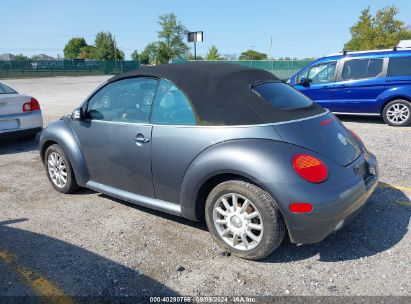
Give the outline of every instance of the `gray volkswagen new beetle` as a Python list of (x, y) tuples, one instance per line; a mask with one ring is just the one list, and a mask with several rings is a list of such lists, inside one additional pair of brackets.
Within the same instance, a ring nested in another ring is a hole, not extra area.
[(194, 220), (205, 220), (214, 239), (223, 247), (239, 257), (256, 260), (265, 257), (278, 247), (287, 232), (292, 242), (301, 244), (318, 242), (342, 227), (357, 214), (377, 186), (379, 172), (377, 160), (354, 133), (346, 129), (335, 116), (268, 72), (234, 64), (212, 63), (178, 63), (144, 68), (111, 78), (94, 91), (72, 114), (50, 124), (40, 137), (40, 151), (50, 183), (58, 192), (71, 193), (81, 186), (127, 201)]

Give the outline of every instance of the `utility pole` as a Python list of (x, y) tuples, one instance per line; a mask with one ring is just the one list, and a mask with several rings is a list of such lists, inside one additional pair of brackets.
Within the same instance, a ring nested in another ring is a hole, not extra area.
[(271, 35), (270, 41), (269, 56), (270, 61), (272, 58), (272, 45), (273, 39)]
[(116, 51), (116, 42), (114, 34), (113, 37), (113, 44), (115, 59), (115, 61), (117, 61), (117, 57), (116, 54), (117, 56)]

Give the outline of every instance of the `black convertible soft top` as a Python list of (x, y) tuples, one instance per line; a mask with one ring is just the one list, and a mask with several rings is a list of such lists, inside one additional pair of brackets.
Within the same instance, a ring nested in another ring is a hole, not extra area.
[(252, 85), (262, 82), (280, 82), (278, 78), (267, 71), (251, 68), (239, 64), (200, 62), (183, 62), (185, 63), (167, 64), (142, 68), (128, 72), (124, 74), (112, 77), (108, 82), (114, 82), (121, 79), (143, 76), (166, 79), (172, 82), (184, 92), (190, 100), (193, 109), (196, 115), (197, 124), (202, 125), (247, 125), (273, 123), (298, 119), (322, 113), (324, 109), (314, 103), (310, 106), (302, 109), (283, 110), (274, 107), (252, 90)]

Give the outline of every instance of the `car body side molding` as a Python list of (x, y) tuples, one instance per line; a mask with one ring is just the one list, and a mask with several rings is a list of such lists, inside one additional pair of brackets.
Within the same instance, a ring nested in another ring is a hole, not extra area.
[(125, 201), (146, 207), (160, 211), (176, 215), (181, 216), (181, 209), (180, 205), (140, 195), (118, 189), (105, 185), (92, 181), (88, 181), (85, 186), (96, 191)]

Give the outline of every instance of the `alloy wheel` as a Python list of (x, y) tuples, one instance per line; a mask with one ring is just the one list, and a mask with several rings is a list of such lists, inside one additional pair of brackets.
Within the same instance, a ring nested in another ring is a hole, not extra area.
[(47, 167), (49, 175), (51, 179), (56, 186), (60, 188), (64, 188), (67, 182), (67, 170), (66, 165), (63, 158), (56, 152), (53, 152), (49, 154), (47, 162)]
[(409, 108), (405, 105), (401, 103), (393, 103), (387, 110), (386, 114), (387, 118), (391, 123), (396, 124), (400, 124), (408, 120), (409, 116), (410, 116), (410, 112)]
[(234, 193), (230, 193), (222, 196), (218, 199), (214, 205), (213, 212), (213, 219), (214, 225), (219, 235), (227, 244), (236, 249), (241, 250), (250, 250), (258, 246), (262, 240), (264, 229), (262, 217), (260, 213), (252, 202), (244, 196)]

